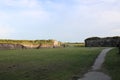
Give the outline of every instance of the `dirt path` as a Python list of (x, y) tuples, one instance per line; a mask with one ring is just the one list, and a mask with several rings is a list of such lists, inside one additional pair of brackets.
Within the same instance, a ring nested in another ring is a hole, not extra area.
[[(103, 50), (97, 58), (93, 66), (92, 65), (92, 70), (89, 71), (91, 72), (86, 73), (83, 78), (77, 80), (111, 80), (111, 78), (107, 75), (102, 72), (99, 72), (103, 63), (105, 59), (105, 57), (108, 51), (109, 51), (113, 48), (107, 48)], [(98, 70), (99, 70), (99, 71), (98, 72)]]

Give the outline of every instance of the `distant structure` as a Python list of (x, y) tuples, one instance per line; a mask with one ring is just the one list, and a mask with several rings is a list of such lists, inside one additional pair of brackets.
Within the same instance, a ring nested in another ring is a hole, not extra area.
[(117, 45), (118, 51), (119, 55), (120, 53), (120, 41)]
[(59, 41), (53, 40), (53, 47), (55, 48), (56, 47), (60, 47), (61, 45), (61, 43)]
[(114, 36), (116, 37), (104, 37), (106, 38), (95, 37), (87, 38), (85, 41), (85, 46), (88, 47), (117, 47), (117, 43), (118, 45), (120, 42), (120, 37), (118, 36)]
[(25, 47), (24, 46), (20, 44), (16, 44), (4, 43), (0, 43), (0, 49), (24, 49)]
[(0, 40), (0, 49), (34, 49), (47, 48), (54, 48), (61, 47), (61, 42), (54, 40), (38, 40), (34, 41), (30, 40), (32, 41), (28, 40)]

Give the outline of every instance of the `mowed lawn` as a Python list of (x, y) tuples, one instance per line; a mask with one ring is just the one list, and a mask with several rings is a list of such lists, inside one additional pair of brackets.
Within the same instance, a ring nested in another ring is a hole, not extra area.
[(79, 75), (80, 76), (90, 68), (94, 61), (96, 57), (101, 51), (104, 48), (86, 48), (82, 47), (84, 48), (61, 48), (43, 49), (33, 49), (9, 50), (0, 50), (0, 80), (71, 80), (75, 75)]
[(118, 50), (119, 49), (115, 48), (112, 50), (107, 54), (105, 62), (103, 68), (106, 69), (109, 74), (112, 78), (112, 80), (120, 80), (120, 54), (118, 54)]

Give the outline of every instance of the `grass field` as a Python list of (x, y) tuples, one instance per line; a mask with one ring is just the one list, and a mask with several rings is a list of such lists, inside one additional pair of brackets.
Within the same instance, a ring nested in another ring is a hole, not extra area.
[(79, 75), (79, 76), (88, 70), (93, 63), (96, 57), (100, 52), (103, 48), (85, 48), (81, 47), (83, 48), (62, 48), (44, 49), (32, 49), (14, 50), (0, 50), (0, 80), (71, 80), (74, 75)]
[(120, 54), (118, 54), (118, 49), (116, 48), (112, 50), (111, 50), (108, 54), (106, 58), (106, 60), (104, 64), (104, 67), (112, 78), (112, 80), (120, 80)]

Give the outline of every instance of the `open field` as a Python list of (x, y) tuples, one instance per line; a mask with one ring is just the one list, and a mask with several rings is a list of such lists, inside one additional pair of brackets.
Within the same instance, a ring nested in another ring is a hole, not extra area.
[(100, 52), (103, 48), (86, 48), (82, 47), (80, 48), (60, 48), (42, 49), (31, 49), (7, 50), (0, 50), (0, 80), (71, 80), (74, 75), (78, 75), (80, 76), (90, 68), (94, 61), (96, 57)]
[(120, 54), (116, 54), (118, 53), (118, 49), (116, 48), (112, 50), (108, 53), (108, 54), (106, 58), (106, 60), (103, 67), (105, 68), (103, 69), (106, 69), (109, 74), (112, 78), (112, 80), (120, 80)]

